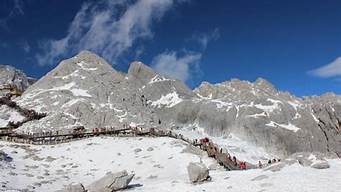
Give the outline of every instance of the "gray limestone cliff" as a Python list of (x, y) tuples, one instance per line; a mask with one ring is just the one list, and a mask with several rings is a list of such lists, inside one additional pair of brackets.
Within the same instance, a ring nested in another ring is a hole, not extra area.
[(283, 155), (288, 155), (298, 152), (310, 152), (315, 151), (325, 153), (331, 152), (341, 155), (341, 97), (333, 94), (302, 98), (277, 90), (270, 82), (260, 78), (253, 82), (243, 81), (235, 79), (216, 84), (204, 82), (193, 91), (180, 81), (158, 74), (154, 70), (140, 62), (132, 62), (127, 73), (118, 72), (102, 58), (88, 51), (84, 51), (73, 57), (63, 61), (54, 69), (28, 88), (20, 98), (16, 98), (17, 102), (24, 107), (46, 113), (48, 117), (22, 125), (17, 131), (30, 132), (69, 130), (78, 126), (83, 126), (87, 129), (99, 127), (110, 127), (119, 128), (131, 124), (137, 124), (143, 127), (180, 128), (190, 127), (201, 128), (210, 135), (219, 136), (233, 134), (258, 146), (265, 147), (268, 151)]

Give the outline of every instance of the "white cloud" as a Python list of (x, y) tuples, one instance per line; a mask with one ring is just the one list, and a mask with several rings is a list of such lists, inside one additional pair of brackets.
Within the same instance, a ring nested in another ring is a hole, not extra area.
[(24, 5), (22, 0), (13, 0), (12, 3), (13, 3), (11, 8), (10, 9), (9, 13), (4, 17), (0, 18), (0, 27), (5, 28), (3, 29), (9, 30), (7, 23), (14, 17), (18, 15), (24, 15), (23, 7)]
[(201, 47), (200, 52), (193, 52), (185, 51), (180, 57), (178, 52), (172, 51), (166, 51), (160, 54), (153, 58), (152, 63), (152, 67), (158, 72), (164, 75), (181, 80), (181, 81), (186, 82), (191, 79), (200, 71), (200, 63), (202, 56), (202, 54), (206, 49), (209, 43), (209, 42), (217, 40), (220, 38), (220, 32), (218, 28), (215, 28), (214, 30), (208, 33), (194, 33), (189, 40), (193, 40), (198, 43)]
[(29, 53), (31, 49), (31, 48), (27, 41), (24, 41), (22, 45), (23, 49), (26, 53)]
[(54, 64), (58, 58), (68, 55), (76, 53), (82, 50), (90, 50), (99, 54), (113, 63), (126, 52), (133, 47), (135, 41), (139, 39), (145, 39), (152, 38), (153, 34), (151, 30), (151, 25), (153, 21), (157, 21), (162, 18), (166, 11), (170, 9), (176, 0), (139, 0), (132, 4), (128, 4), (132, 1), (116, 0), (118, 1), (100, 1), (105, 4), (99, 5), (99, 2), (85, 3), (75, 17), (69, 27), (67, 35), (63, 38), (58, 40), (48, 40), (42, 47), (44, 51), (36, 56), (37, 60), (40, 65)]
[(155, 57), (154, 58), (152, 62), (152, 67), (158, 72), (162, 74), (170, 77), (175, 78), (184, 82), (188, 81), (191, 77), (191, 75), (197, 71), (198, 71), (199, 67), (199, 63), (201, 59), (201, 53), (186, 53), (186, 54), (182, 56), (178, 56), (177, 52), (171, 51), (167, 51), (162, 53)]
[(218, 40), (220, 37), (220, 30), (217, 28), (214, 29), (214, 30), (208, 33), (195, 33), (192, 37), (193, 40), (197, 41), (203, 50), (206, 50), (207, 47), (209, 42)]
[(341, 57), (338, 58), (329, 64), (326, 65), (311, 71), (309, 73), (316, 76), (326, 78), (330, 77), (341, 76)]

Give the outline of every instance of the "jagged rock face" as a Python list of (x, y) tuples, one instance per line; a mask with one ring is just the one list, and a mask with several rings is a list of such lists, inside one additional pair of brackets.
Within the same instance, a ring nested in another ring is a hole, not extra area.
[(83, 126), (88, 129), (106, 127), (120, 128), (132, 123), (147, 127), (153, 127), (158, 126), (163, 128), (192, 126), (203, 128), (209, 134), (217, 136), (227, 135), (231, 133), (265, 148), (271, 152), (286, 155), (303, 151), (337, 152), (341, 154), (340, 141), (341, 100), (339, 96), (333, 95), (327, 95), (320, 97), (298, 98), (286, 92), (279, 91), (270, 83), (263, 79), (258, 79), (253, 83), (235, 79), (214, 85), (206, 82), (193, 91), (180, 82), (156, 73), (152, 69), (140, 62), (133, 62), (127, 74), (116, 71), (104, 60), (96, 55), (87, 51), (83, 51), (76, 56), (60, 63), (57, 67), (26, 90), (22, 97), (15, 100), (25, 108), (48, 113), (46, 118), (24, 124), (18, 131), (28, 131), (39, 132), (43, 130), (70, 130), (77, 126)]
[(156, 100), (160, 98), (160, 96), (165, 96), (172, 93), (177, 93), (178, 97), (185, 98), (191, 98), (195, 96), (191, 90), (180, 81), (169, 78), (156, 73), (151, 68), (140, 62), (133, 62), (130, 66), (127, 76), (129, 80), (130, 84), (138, 85), (140, 92), (147, 97), (152, 100)]
[(130, 86), (125, 75), (114, 70), (106, 61), (94, 54), (87, 51), (83, 51), (75, 57), (61, 62), (57, 67), (42, 78), (29, 88), (17, 102), (24, 107), (47, 113), (47, 117), (39, 121), (30, 122), (19, 128), (18, 131), (31, 131), (52, 130), (69, 130), (77, 126), (83, 126), (90, 129), (107, 127), (120, 128), (127, 122), (143, 123), (151, 118), (148, 112), (142, 115), (138, 115), (143, 111), (148, 111), (141, 103), (138, 90), (135, 86)]
[[(199, 110), (195, 123), (203, 127), (210, 127), (207, 131), (212, 134), (217, 135), (232, 133), (240, 136), (258, 145), (266, 147), (269, 150), (285, 155), (294, 153), (300, 151), (321, 151), (325, 152), (334, 151), (341, 152), (339, 144), (341, 135), (335, 132), (331, 133), (327, 131), (330, 127), (335, 127), (338, 121), (334, 120), (334, 125), (321, 125), (321, 118), (325, 117), (325, 122), (333, 121), (332, 119), (337, 119), (336, 116), (341, 117), (340, 114), (335, 114), (335, 118), (328, 115), (330, 113), (316, 113), (316, 105), (313, 103), (322, 103), (314, 100), (308, 101), (277, 90), (270, 83), (263, 79), (258, 79), (253, 83), (234, 79), (220, 84), (212, 85), (208, 83), (204, 83), (194, 91), (202, 98), (200, 103), (207, 107), (202, 107), (203, 111)], [(324, 102), (323, 106), (332, 106)], [(216, 107), (211, 106), (215, 103)]]
[[(0, 97), (2, 97), (11, 92), (11, 88), (16, 88), (18, 92), (22, 92), (26, 90), (30, 85), (34, 83), (34, 79), (26, 76), (27, 75), (20, 70), (14, 68), (14, 67), (7, 65), (0, 65)], [(8, 122), (12, 121), (15, 122), (20, 121), (24, 119), (24, 117), (14, 110), (9, 108), (5, 105), (1, 105), (0, 108), (0, 127), (4, 127), (7, 126)]]
[(309, 104), (318, 120), (318, 126), (328, 142), (327, 143), (327, 152), (333, 152), (337, 151), (339, 156), (341, 156), (340, 149), (341, 140), (340, 137), (335, 137), (335, 135), (341, 135), (341, 97), (334, 94), (326, 94), (319, 97), (314, 97), (306, 98), (306, 100)]
[(32, 78), (28, 78), (25, 73), (24, 73), (20, 70), (14, 68), (14, 67), (7, 65), (0, 65), (0, 85), (10, 85), (15, 87), (20, 91), (22, 92), (28, 88), (34, 81)]

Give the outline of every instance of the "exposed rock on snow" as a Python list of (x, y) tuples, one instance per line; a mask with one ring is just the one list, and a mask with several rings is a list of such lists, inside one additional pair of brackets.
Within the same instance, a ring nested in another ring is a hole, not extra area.
[(333, 155), (326, 156), (326, 154), (316, 153), (310, 153), (304, 152), (306, 153), (296, 153), (290, 156), (288, 159), (296, 160), (297, 162), (303, 166), (309, 166), (313, 168), (320, 169), (325, 169), (330, 167), (328, 162), (326, 159), (326, 157), (331, 158), (338, 158)]
[(6, 153), (2, 151), (0, 151), (0, 161), (10, 162), (14, 159), (11, 157)]
[(127, 188), (134, 176), (134, 174), (130, 174), (130, 176), (125, 170), (120, 172), (114, 173), (109, 173), (102, 178), (96, 181), (89, 186), (87, 188), (89, 192), (111, 192)]
[(279, 171), (287, 165), (283, 162), (278, 162), (280, 163), (277, 163), (270, 165), (263, 170), (266, 171), (270, 171), (275, 172)]
[(87, 190), (85, 190), (84, 186), (80, 183), (76, 184), (71, 184), (65, 187), (64, 189), (57, 191), (55, 192), (87, 192)]
[(205, 181), (209, 179), (209, 169), (202, 163), (195, 163), (192, 162), (188, 165), (187, 169), (190, 181), (193, 183), (201, 182)]
[(326, 161), (321, 161), (319, 162), (314, 162), (311, 166), (312, 168), (319, 169), (326, 169), (330, 167), (329, 163)]

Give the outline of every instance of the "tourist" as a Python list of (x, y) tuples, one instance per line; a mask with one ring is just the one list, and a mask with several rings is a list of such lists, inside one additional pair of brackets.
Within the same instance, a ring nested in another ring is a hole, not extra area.
[(260, 160), (258, 163), (258, 167), (261, 168), (264, 166), (262, 164)]

